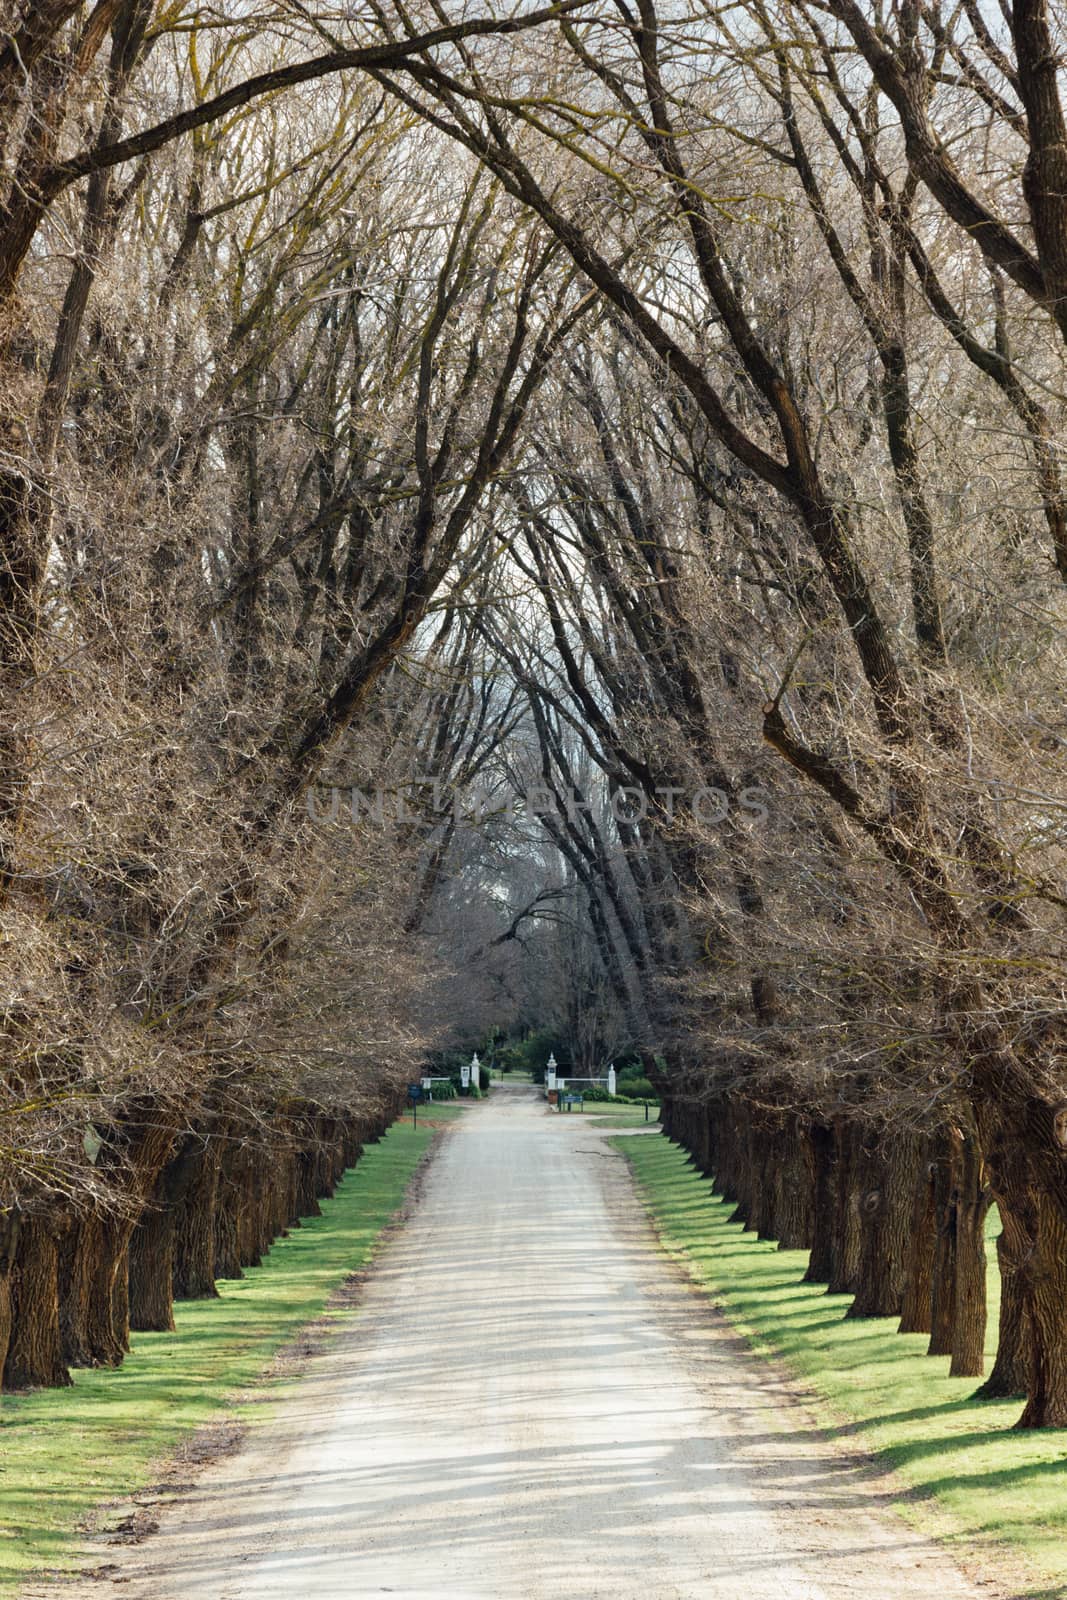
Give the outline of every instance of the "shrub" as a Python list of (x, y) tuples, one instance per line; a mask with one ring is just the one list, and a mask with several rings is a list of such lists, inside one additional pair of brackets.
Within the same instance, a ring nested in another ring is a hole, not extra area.
[(618, 1086), (619, 1094), (633, 1099), (640, 1100), (646, 1099), (657, 1100), (658, 1096), (650, 1081), (645, 1077), (637, 1075), (618, 1079)]

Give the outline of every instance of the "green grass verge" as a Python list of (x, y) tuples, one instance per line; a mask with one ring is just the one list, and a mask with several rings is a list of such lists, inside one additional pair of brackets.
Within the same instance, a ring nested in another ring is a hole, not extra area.
[(461, 1114), (460, 1106), (434, 1104), (423, 1111), (415, 1131), (407, 1114), (346, 1174), (333, 1199), (322, 1202), (322, 1213), (275, 1243), (263, 1265), (236, 1281), (219, 1283), (219, 1300), (178, 1304), (174, 1333), (134, 1334), (131, 1353), (119, 1370), (77, 1370), (73, 1388), (4, 1397), (0, 1406), (0, 1594), (12, 1595), (32, 1572), (64, 1567), (71, 1560), (78, 1526), (94, 1507), (152, 1482), (152, 1468), (186, 1436), (225, 1407), (234, 1391), (260, 1374), (272, 1356), (325, 1308), (328, 1298), (349, 1273), (364, 1265), (401, 1202), (415, 1169), (435, 1134), (434, 1126)]
[[(995, 1544), (1008, 1548), (1034, 1576), (1017, 1596), (1067, 1596), (1067, 1432), (1012, 1433), (1022, 1403), (974, 1401), (975, 1379), (949, 1379), (947, 1359), (925, 1356), (926, 1336), (896, 1334), (894, 1319), (844, 1321), (848, 1296), (828, 1296), (821, 1287), (801, 1283), (807, 1253), (780, 1250), (727, 1221), (733, 1207), (722, 1203), (690, 1164), (684, 1151), (664, 1138), (619, 1140), (663, 1243), (756, 1350), (779, 1358), (830, 1406), (828, 1432), (852, 1438), (893, 1467), (915, 1494), (904, 1513), (972, 1553)], [(1000, 1281), (994, 1264), (990, 1272), (989, 1360), (995, 1352)]]

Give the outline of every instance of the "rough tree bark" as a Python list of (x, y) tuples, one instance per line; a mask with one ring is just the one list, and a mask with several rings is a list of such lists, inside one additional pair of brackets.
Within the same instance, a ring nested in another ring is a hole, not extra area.
[(859, 1274), (861, 1240), (858, 1213), (859, 1200), (856, 1171), (857, 1129), (843, 1117), (837, 1117), (833, 1125), (837, 1156), (833, 1171), (832, 1263), (827, 1292), (831, 1294), (850, 1294), (855, 1292)]
[(845, 1314), (850, 1318), (899, 1316), (901, 1310), (904, 1272), (910, 1215), (911, 1179), (914, 1163), (903, 1140), (890, 1140), (885, 1133), (872, 1131), (863, 1139), (859, 1163), (860, 1193), (859, 1211), (861, 1231), (860, 1266), (854, 1301)]
[(23, 1217), (16, 1251), (12, 1287), (12, 1324), (3, 1376), (3, 1387), (9, 1391), (37, 1387), (64, 1387), (72, 1381), (62, 1359), (58, 1291), (58, 1242), (66, 1220), (56, 1215), (31, 1215)]
[(196, 1176), (202, 1142), (197, 1134), (189, 1133), (180, 1138), (170, 1157), (160, 1169), (149, 1200), (131, 1236), (129, 1250), (129, 1303), (131, 1328), (136, 1331), (168, 1331), (173, 1329), (173, 1290), (174, 1256), (177, 1208)]
[(833, 1270), (833, 1241), (835, 1140), (832, 1125), (816, 1121), (809, 1125), (813, 1178), (813, 1234), (810, 1258), (804, 1281), (815, 1283), (829, 1283)]
[(984, 1231), (990, 1196), (984, 1186), (982, 1162), (975, 1133), (968, 1129), (963, 1138), (956, 1205), (956, 1284), (950, 1376), (981, 1376), (984, 1371), (984, 1351), (987, 1316), (987, 1270)]
[(208, 1116), (198, 1126), (199, 1149), (190, 1152), (185, 1193), (178, 1203), (175, 1225), (173, 1268), (173, 1292), (175, 1300), (216, 1298), (216, 1214), (222, 1165), (231, 1129), (217, 1118)]
[(18, 1240), (21, 1227), (21, 1214), (14, 1209), (0, 1214), (0, 1375), (3, 1375), (12, 1330), (13, 1310), (13, 1280), (16, 1262)]
[(920, 1164), (908, 1249), (899, 1332), (929, 1334), (931, 1330), (933, 1269), (935, 1240), (934, 1166), (927, 1147)]
[(934, 1161), (933, 1189), (935, 1232), (932, 1278), (930, 1337), (928, 1355), (952, 1355), (957, 1277), (956, 1266), (957, 1239), (955, 1205), (961, 1149), (961, 1138), (954, 1129), (938, 1137)]
[(794, 1116), (785, 1118), (778, 1189), (778, 1232), (779, 1248), (783, 1250), (810, 1250), (814, 1237), (814, 1167), (813, 1150), (807, 1123)]
[(118, 1366), (129, 1348), (129, 1331), (124, 1296), (115, 1292), (127, 1273), (128, 1221), (121, 1217), (91, 1214), (74, 1222), (60, 1241), (58, 1283), (63, 1361), (74, 1367)]
[(1024, 1398), (1028, 1394), (1031, 1377), (1031, 1339), (1027, 1321), (1026, 1301), (1018, 1267), (1026, 1243), (1011, 1222), (1002, 1218), (1002, 1228), (996, 1243), (1000, 1283), (1000, 1304), (998, 1345), (994, 1365), (986, 1381), (976, 1392), (976, 1398), (993, 1399), (1012, 1397)]

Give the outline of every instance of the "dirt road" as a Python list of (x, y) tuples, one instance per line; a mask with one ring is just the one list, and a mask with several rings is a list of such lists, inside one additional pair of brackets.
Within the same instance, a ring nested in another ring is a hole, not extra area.
[[(950, 1600), (976, 1594), (952, 1563), (894, 1515), (886, 1482), (821, 1439), (809, 1414), (767, 1366), (748, 1356), (659, 1252), (632, 1193), (624, 1164), (584, 1117), (549, 1116), (530, 1090), (500, 1088), (446, 1136), (412, 1217), (384, 1251), (364, 1291), (361, 1311), (238, 1454), (211, 1467), (144, 1545), (116, 1556), (115, 1593), (143, 1600), (345, 1600), (368, 1595), (544, 1600), (696, 1600), (902, 1600), (922, 1592)], [(112, 1591), (106, 1580), (91, 1586), (96, 1597)]]

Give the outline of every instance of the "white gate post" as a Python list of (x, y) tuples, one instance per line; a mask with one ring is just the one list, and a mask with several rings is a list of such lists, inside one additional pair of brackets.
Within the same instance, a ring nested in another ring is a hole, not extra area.
[(550, 1053), (546, 1066), (546, 1091), (554, 1091), (557, 1089), (557, 1064), (553, 1053)]
[(607, 1092), (613, 1097), (616, 1093), (616, 1074), (613, 1062), (608, 1066), (607, 1081)]
[(471, 1082), (474, 1088), (480, 1088), (480, 1062), (476, 1051), (472, 1057), (470, 1065)]

